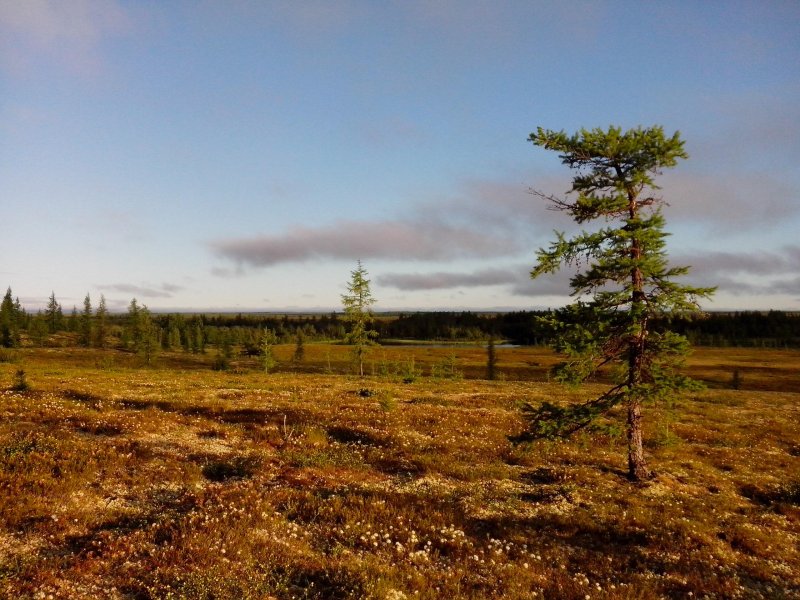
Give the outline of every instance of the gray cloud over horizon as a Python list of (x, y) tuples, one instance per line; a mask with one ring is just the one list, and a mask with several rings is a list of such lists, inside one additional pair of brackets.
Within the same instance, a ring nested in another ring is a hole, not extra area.
[[(283, 233), (224, 238), (208, 241), (207, 246), (217, 257), (237, 264), (236, 274), (241, 274), (242, 267), (266, 267), (315, 259), (382, 259), (418, 261), (436, 261), (469, 258), (503, 258), (548, 244), (553, 229), (570, 231), (576, 228), (563, 213), (549, 210), (546, 202), (530, 194), (532, 188), (561, 197), (570, 184), (566, 175), (540, 177), (535, 185), (487, 180), (466, 180), (451, 197), (432, 199), (412, 206), (403, 214), (379, 220), (344, 220), (321, 226), (296, 226)], [(728, 231), (733, 226), (742, 231), (776, 225), (800, 212), (800, 202), (790, 201), (794, 196), (790, 185), (765, 177), (762, 181), (744, 176), (738, 181), (683, 173), (664, 177), (663, 195), (669, 204), (664, 210), (668, 223), (690, 222), (707, 228), (710, 233)], [(726, 258), (719, 253), (705, 252), (706, 257), (714, 255), (714, 262), (722, 264)], [(212, 271), (219, 276), (231, 276), (235, 272), (218, 267)], [(758, 204), (751, 201), (758, 192), (766, 199)], [(754, 258), (743, 257), (745, 263)]]
[(389, 273), (378, 276), (376, 280), (378, 284), (406, 291), (413, 291), (443, 289), (448, 289), (460, 287), (479, 287), (514, 283), (519, 280), (520, 276), (519, 272), (512, 269), (489, 268), (471, 272), (445, 272), (423, 273)]
[[(542, 203), (531, 197), (524, 183), (512, 184), (504, 182), (471, 180), (463, 183), (458, 194), (417, 204), (393, 219), (375, 220), (341, 220), (332, 224), (314, 227), (293, 227), (284, 233), (212, 240), (206, 245), (220, 258), (234, 262), (237, 266), (264, 267), (319, 258), (352, 260), (359, 259), (380, 259), (426, 261), (505, 257), (533, 248), (533, 236), (549, 230), (558, 220), (553, 212), (543, 208)], [(229, 277), (230, 271), (217, 268), (215, 274)], [(567, 185), (560, 181), (560, 190)]]
[(697, 251), (691, 254), (676, 254), (673, 259), (674, 264), (691, 266), (691, 273), (701, 273), (704, 278), (718, 274), (745, 274), (761, 276), (768, 275), (800, 275), (800, 245), (787, 245), (776, 251), (746, 252), (712, 251)]
[(381, 285), (407, 291), (424, 291), (463, 288), (470, 288), (503, 285), (515, 296), (565, 296), (570, 293), (569, 282), (572, 272), (569, 268), (555, 274), (542, 276), (536, 279), (531, 279), (530, 274), (531, 267), (525, 264), (504, 268), (488, 268), (471, 271), (420, 273), (389, 273), (378, 276), (376, 281)]
[(662, 195), (668, 206), (663, 210), (668, 222), (680, 222), (699, 223), (707, 227), (716, 234), (730, 233), (732, 225), (740, 230), (750, 230), (778, 224), (800, 214), (800, 191), (786, 180), (764, 173), (729, 173), (724, 176), (719, 175), (675, 172), (665, 174), (659, 182), (663, 186)]
[(211, 248), (220, 256), (241, 264), (259, 267), (270, 266), (290, 262), (300, 262), (314, 258), (344, 259), (371, 258), (418, 260), (435, 260), (487, 256), (502, 256), (517, 250), (516, 245), (471, 229), (440, 224), (431, 224), (395, 222), (342, 221), (326, 227), (314, 228), (298, 227), (282, 235), (220, 240), (209, 243)]
[(120, 293), (131, 294), (135, 297), (152, 298), (171, 298), (175, 292), (185, 289), (181, 286), (167, 283), (164, 283), (159, 286), (153, 286), (147, 285), (143, 286), (132, 284), (120, 283), (114, 284), (100, 285), (96, 286), (101, 289)]
[(786, 295), (793, 296), (800, 295), (800, 277), (792, 279), (779, 279), (765, 283), (755, 283), (739, 280), (735, 278), (727, 276), (722, 276), (717, 278), (714, 283), (717, 287), (719, 291), (728, 293), (734, 296), (741, 296), (750, 295), (754, 296), (775, 295)]
[(686, 279), (690, 284), (706, 286), (716, 286), (719, 291), (738, 296), (747, 295), (800, 295), (800, 245), (787, 245), (775, 251), (746, 252), (710, 251), (696, 252), (690, 255), (675, 255), (673, 262), (680, 265), (690, 265), (690, 271)]
[[(779, 252), (741, 253), (716, 251), (677, 255), (673, 262), (680, 265), (692, 264), (689, 275), (682, 280), (688, 284), (703, 286), (717, 286), (719, 290), (736, 295), (796, 295), (800, 293), (800, 245), (783, 247)], [(535, 297), (548, 296), (567, 296), (571, 292), (569, 281), (575, 271), (569, 267), (563, 268), (554, 274), (531, 279), (529, 275), (531, 266), (521, 265), (502, 267), (492, 267), (469, 271), (457, 271), (422, 273), (387, 273), (379, 275), (375, 280), (381, 285), (405, 291), (423, 291), (503, 285), (515, 296)], [(772, 278), (767, 282), (748, 280), (748, 276)]]

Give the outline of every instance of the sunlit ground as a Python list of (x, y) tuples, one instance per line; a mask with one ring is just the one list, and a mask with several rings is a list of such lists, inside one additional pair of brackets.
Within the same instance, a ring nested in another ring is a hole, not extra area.
[[(626, 480), (624, 425), (619, 415), (570, 440), (513, 447), (506, 438), (522, 430), (519, 402), (578, 401), (603, 388), (601, 383), (571, 391), (545, 380), (554, 356), (542, 349), (499, 349), (501, 382), (470, 379), (485, 374), (485, 351), (480, 348), (381, 348), (373, 350), (364, 381), (341, 373), (347, 366), (344, 347), (309, 343), (303, 363), (291, 364), (292, 347), (279, 347), (280, 371), (266, 376), (252, 359), (236, 359), (230, 372), (212, 372), (213, 350), (206, 355), (161, 354), (156, 368), (140, 368), (133, 354), (72, 349), (24, 350), (0, 366), (0, 520), (0, 596), (12, 598), (580, 598), (799, 598), (800, 582), (800, 351), (697, 350), (688, 371), (710, 383), (707, 392), (646, 409), (647, 453), (658, 477), (640, 486)], [(30, 391), (10, 391), (21, 368)]]

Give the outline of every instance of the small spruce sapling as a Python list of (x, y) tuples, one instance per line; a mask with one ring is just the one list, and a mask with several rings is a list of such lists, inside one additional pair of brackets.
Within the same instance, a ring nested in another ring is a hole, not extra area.
[(278, 364), (274, 354), (274, 348), (278, 341), (277, 335), (273, 329), (269, 328), (265, 328), (261, 340), (261, 360), (265, 373), (270, 373)]
[(351, 278), (347, 285), (348, 293), (341, 296), (344, 310), (344, 322), (349, 325), (349, 330), (345, 336), (345, 343), (353, 345), (352, 355), (360, 376), (364, 377), (364, 362), (369, 346), (373, 345), (378, 333), (370, 328), (374, 318), (371, 308), (375, 301), (370, 290), (370, 281), (367, 277), (368, 273), (359, 259), (356, 269), (351, 272)]
[(497, 360), (496, 347), (494, 333), (489, 338), (487, 345), (487, 380), (495, 380), (497, 376), (496, 370)]
[(302, 330), (298, 327), (296, 331), (295, 340), (295, 349), (293, 359), (295, 363), (299, 363), (303, 361), (305, 356), (304, 335)]
[(18, 369), (15, 373), (12, 386), (12, 391), (24, 393), (30, 390), (30, 385), (27, 380), (26, 372), (22, 369)]

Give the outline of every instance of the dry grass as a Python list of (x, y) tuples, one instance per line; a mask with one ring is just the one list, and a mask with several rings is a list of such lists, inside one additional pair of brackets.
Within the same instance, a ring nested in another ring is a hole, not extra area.
[[(256, 372), (254, 362), (235, 361), (236, 372), (211, 372), (211, 356), (163, 355), (158, 369), (136, 369), (134, 357), (120, 353), (70, 350), (23, 350), (15, 363), (0, 363), (0, 387), (10, 388), (16, 372), (23, 367), (31, 390), (1, 392), (0, 412), (0, 596), (12, 598), (520, 598), (800, 598), (800, 352), (698, 351), (688, 369), (711, 382), (712, 389), (669, 406), (647, 407), (648, 451), (658, 478), (640, 487), (624, 477), (625, 442), (616, 420), (569, 440), (514, 448), (506, 439), (523, 427), (517, 409), (520, 401), (578, 400), (593, 390), (571, 392), (542, 380), (553, 355), (536, 349), (500, 349), (500, 369), (510, 380), (501, 382), (427, 377), (431, 368), (455, 351), (459, 368), (467, 377), (480, 372), (485, 358), (481, 349), (387, 348), (372, 356), (390, 366), (413, 362), (425, 375), (408, 384), (393, 367), (365, 380), (321, 372), (345, 368), (344, 348), (308, 344), (306, 361), (269, 376)], [(740, 369), (740, 390), (729, 389), (734, 367)]]

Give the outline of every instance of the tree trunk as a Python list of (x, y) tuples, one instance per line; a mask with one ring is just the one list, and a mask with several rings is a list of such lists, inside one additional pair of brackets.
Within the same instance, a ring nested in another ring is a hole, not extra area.
[(644, 455), (643, 442), (641, 400), (633, 394), (629, 399), (628, 404), (628, 418), (627, 422), (628, 448), (628, 457), (629, 475), (632, 480), (637, 481), (645, 480), (650, 478), (652, 474), (648, 467)]
[[(650, 478), (652, 474), (648, 467), (644, 456), (643, 441), (641, 400), (637, 388), (641, 383), (648, 322), (643, 309), (646, 301), (644, 291), (644, 280), (642, 271), (637, 265), (631, 269), (631, 314), (634, 321), (636, 335), (629, 341), (628, 390), (628, 413), (627, 428), (629, 475), (632, 480), (639, 481)], [(638, 206), (635, 192), (628, 190), (630, 222), (637, 218)], [(631, 241), (630, 255), (634, 261), (640, 259), (642, 252), (640, 240), (635, 235)]]
[(629, 350), (628, 381), (627, 380), (628, 394), (627, 404), (628, 408), (627, 430), (628, 444), (628, 455), (629, 475), (632, 480), (639, 481), (650, 478), (651, 473), (645, 461), (643, 446), (642, 413), (641, 399), (637, 389), (642, 380), (642, 363), (644, 352), (644, 345), (646, 333), (646, 319), (641, 325), (641, 329), (638, 336), (631, 343)]

